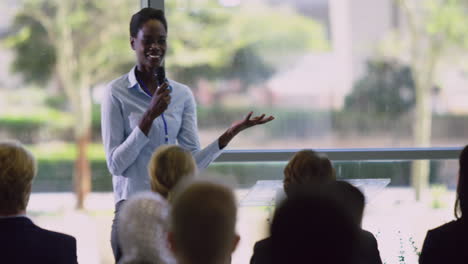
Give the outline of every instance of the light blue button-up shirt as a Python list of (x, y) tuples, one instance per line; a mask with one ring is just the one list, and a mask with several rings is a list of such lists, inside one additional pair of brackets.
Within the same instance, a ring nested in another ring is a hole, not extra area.
[[(112, 177), (115, 201), (116, 203), (129, 197), (138, 192), (150, 190), (150, 181), (147, 166), (152, 154), (157, 148), (165, 143), (165, 135), (164, 124), (161, 116), (155, 119), (147, 136), (140, 130), (139, 125), (141, 118), (149, 107), (151, 98), (139, 85), (135, 78), (135, 66), (130, 72), (109, 83), (103, 98), (101, 112), (102, 137), (106, 155), (107, 165)], [(172, 80), (168, 81), (172, 87), (171, 102), (164, 114), (168, 128), (169, 144), (177, 144), (187, 150), (191, 151), (199, 168), (205, 168), (222, 153), (217, 140), (201, 150), (198, 134), (196, 110), (196, 104), (190, 88)]]

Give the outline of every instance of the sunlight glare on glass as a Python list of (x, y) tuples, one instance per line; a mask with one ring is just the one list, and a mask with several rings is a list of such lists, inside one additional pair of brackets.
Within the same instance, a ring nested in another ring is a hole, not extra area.
[(240, 4), (241, 0), (219, 0), (219, 2), (222, 6), (227, 7), (231, 7), (238, 6)]

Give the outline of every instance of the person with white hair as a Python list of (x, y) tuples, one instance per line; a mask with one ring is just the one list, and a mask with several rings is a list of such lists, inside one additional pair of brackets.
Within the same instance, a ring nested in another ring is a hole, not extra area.
[(135, 264), (139, 263), (152, 264), (172, 264), (176, 262), (167, 245), (167, 224), (169, 212), (169, 207), (166, 200), (159, 194), (152, 192), (143, 192), (132, 197), (125, 203), (119, 216), (120, 225), (118, 230), (119, 234), (119, 241), (122, 252), (122, 256), (118, 263), (121, 264)]

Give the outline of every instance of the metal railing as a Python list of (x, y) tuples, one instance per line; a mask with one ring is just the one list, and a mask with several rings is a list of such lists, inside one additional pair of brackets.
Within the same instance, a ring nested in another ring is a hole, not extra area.
[[(331, 160), (337, 161), (388, 160), (432, 160), (457, 159), (462, 149), (461, 147), (448, 147), (446, 148), (363, 148), (341, 149), (313, 149), (316, 151), (327, 156)], [(279, 150), (226, 150), (214, 162), (278, 162), (287, 161), (300, 149), (283, 149)]]

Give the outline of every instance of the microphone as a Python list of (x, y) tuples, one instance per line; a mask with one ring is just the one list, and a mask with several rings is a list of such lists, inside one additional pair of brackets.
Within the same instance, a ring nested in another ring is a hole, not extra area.
[[(158, 85), (159, 86), (160, 86), (166, 82), (169, 82), (168, 81), (166, 77), (165, 70), (164, 66), (160, 66), (157, 70), (156, 74)], [(171, 93), (172, 91), (172, 87), (168, 84), (168, 88)]]
[[(166, 82), (168, 82), (168, 85), (167, 89), (171, 92), (172, 92), (172, 88), (169, 83), (167, 79), (166, 80), (165, 70), (164, 66), (160, 66), (157, 70), (156, 72), (157, 82), (158, 87), (165, 83)], [(169, 140), (168, 125), (163, 112), (161, 115), (164, 126), (165, 138), (165, 144), (169, 144)]]

